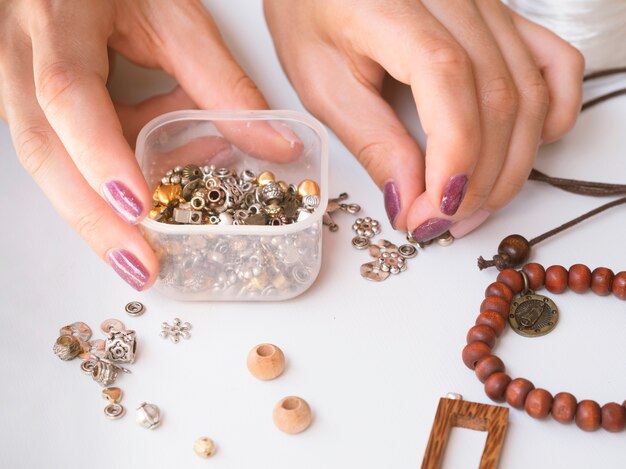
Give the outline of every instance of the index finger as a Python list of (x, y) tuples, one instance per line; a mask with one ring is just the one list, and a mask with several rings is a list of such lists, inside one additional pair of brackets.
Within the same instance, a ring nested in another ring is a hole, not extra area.
[(100, 193), (113, 209), (129, 223), (137, 223), (145, 214), (150, 195), (133, 153), (125, 138), (112, 102), (105, 85), (108, 68), (107, 39), (111, 25), (111, 13), (106, 4), (99, 2), (90, 3), (87, 7), (83, 2), (64, 2), (63, 7), (58, 9), (42, 7), (35, 17), (44, 17), (44, 21), (29, 25), (33, 51), (33, 63), (37, 99), (47, 119), (79, 170), (93, 189)]

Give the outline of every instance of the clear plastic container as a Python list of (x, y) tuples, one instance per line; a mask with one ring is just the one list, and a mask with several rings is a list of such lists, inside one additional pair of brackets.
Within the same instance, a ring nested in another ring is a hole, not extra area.
[(201, 166), (208, 165), (252, 171), (256, 174), (266, 170), (273, 172), (277, 179), (296, 184), (305, 179), (315, 180), (320, 188), (320, 204), (305, 220), (278, 226), (232, 225), (176, 225), (163, 223), (147, 218), (140, 225), (142, 232), (155, 251), (159, 260), (160, 272), (154, 288), (175, 299), (197, 301), (284, 300), (299, 295), (312, 285), (319, 272), (322, 253), (322, 218), (327, 206), (328, 146), (326, 130), (318, 121), (304, 114), (288, 111), (177, 111), (157, 117), (147, 124), (138, 135), (136, 154), (140, 166), (151, 190), (156, 187), (167, 170), (191, 163)]

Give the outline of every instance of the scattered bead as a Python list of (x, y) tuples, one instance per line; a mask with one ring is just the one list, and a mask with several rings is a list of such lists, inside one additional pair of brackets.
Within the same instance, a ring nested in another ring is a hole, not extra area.
[(273, 344), (264, 343), (253, 347), (248, 354), (247, 359), (247, 366), (250, 372), (257, 378), (263, 380), (271, 380), (281, 375), (284, 369), (285, 363), (285, 358), (281, 349)]
[(626, 300), (626, 271), (617, 273), (613, 279), (612, 286), (612, 291), (614, 295), (618, 298), (622, 300)]
[(160, 409), (156, 405), (143, 402), (139, 406), (136, 410), (136, 422), (145, 428), (150, 429), (154, 429), (160, 425), (161, 421)]
[(120, 402), (122, 398), (122, 390), (118, 387), (108, 387), (102, 390), (102, 394), (103, 398), (112, 403), (116, 404)]
[(280, 400), (275, 407), (273, 413), (273, 419), (276, 426), (282, 431), (286, 433), (293, 434), (299, 433), (305, 430), (310, 426), (312, 419), (311, 410), (307, 402), (302, 398), (294, 396), (289, 396)]
[(212, 439), (205, 437), (199, 437), (194, 443), (194, 452), (199, 456), (203, 458), (209, 458), (215, 453), (216, 449), (215, 445)]

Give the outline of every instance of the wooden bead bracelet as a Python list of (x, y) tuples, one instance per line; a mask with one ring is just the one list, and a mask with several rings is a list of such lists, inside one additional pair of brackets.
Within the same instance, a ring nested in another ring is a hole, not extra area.
[(533, 418), (542, 419), (551, 414), (554, 419), (562, 424), (575, 420), (577, 426), (585, 431), (594, 431), (601, 427), (610, 432), (619, 432), (626, 427), (626, 400), (622, 405), (612, 402), (601, 406), (593, 400), (578, 401), (572, 394), (563, 391), (554, 396), (545, 389), (537, 388), (529, 380), (522, 378), (512, 379), (505, 371), (505, 366), (500, 358), (491, 353), (496, 341), (506, 327), (515, 295), (521, 294), (526, 287), (535, 290), (545, 287), (551, 293), (563, 293), (568, 287), (576, 293), (584, 293), (590, 289), (598, 295), (605, 296), (611, 293), (619, 299), (626, 300), (626, 270), (615, 274), (608, 268), (601, 267), (591, 271), (587, 266), (580, 264), (573, 265), (568, 270), (558, 264), (545, 269), (538, 263), (528, 263), (519, 271), (507, 269), (500, 272), (496, 281), (487, 287), (476, 323), (467, 333), (467, 343), (462, 353), (462, 359), (466, 366), (475, 371), (478, 378), (484, 384), (485, 394), (495, 402), (506, 402), (514, 408), (523, 409)]

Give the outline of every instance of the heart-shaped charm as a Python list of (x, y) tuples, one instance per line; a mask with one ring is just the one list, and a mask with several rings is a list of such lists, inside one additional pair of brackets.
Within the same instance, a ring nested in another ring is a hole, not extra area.
[(116, 387), (108, 387), (103, 390), (102, 393), (103, 398), (112, 403), (116, 404), (120, 402), (122, 397), (122, 392), (120, 388)]

